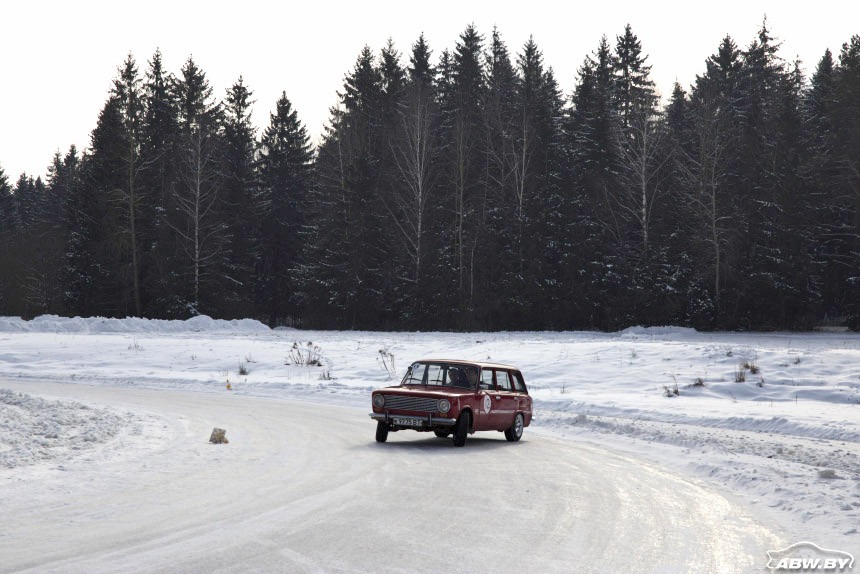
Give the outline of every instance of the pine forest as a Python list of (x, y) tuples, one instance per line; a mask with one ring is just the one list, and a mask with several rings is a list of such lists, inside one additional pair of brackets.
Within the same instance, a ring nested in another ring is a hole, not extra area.
[(428, 331), (617, 329), (632, 325), (674, 325), (733, 330), (809, 329), (821, 325), (844, 325), (860, 330), (860, 34), (846, 40), (836, 54), (827, 49), (805, 75), (802, 63), (781, 58), (779, 44), (765, 23), (753, 39), (717, 38), (693, 83), (660, 95), (651, 79), (647, 51), (629, 25), (612, 37), (604, 36), (580, 64), (570, 93), (565, 93), (535, 41), (509, 48), (498, 29), (486, 34), (468, 25), (452, 48), (436, 50), (421, 35), (405, 52), (390, 41), (379, 50), (362, 48), (333, 100), (324, 133), (310, 135), (288, 97), (289, 83), (260, 130), (249, 112), (255, 95), (241, 77), (223, 94), (215, 94), (203, 70), (189, 57), (178, 73), (165, 70), (158, 50), (143, 65), (130, 54), (119, 67), (85, 150), (72, 148), (51, 158), (45, 176), (0, 174), (0, 314), (28, 317), (44, 314), (117, 317), (184, 318), (199, 314), (308, 328)]

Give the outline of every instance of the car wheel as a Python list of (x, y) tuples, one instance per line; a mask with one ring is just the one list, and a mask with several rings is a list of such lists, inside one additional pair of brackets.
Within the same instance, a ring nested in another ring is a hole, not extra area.
[(458, 420), (455, 428), (453, 440), (454, 446), (459, 447), (464, 446), (470, 426), (470, 413), (467, 411), (461, 414)]
[(524, 425), (523, 416), (521, 413), (517, 413), (513, 424), (510, 428), (505, 431), (505, 436), (508, 441), (513, 442), (519, 441), (522, 436), (523, 430), (523, 423)]
[(382, 443), (386, 442), (389, 432), (389, 424), (383, 421), (378, 421), (376, 433), (376, 441)]
[(450, 431), (440, 430), (434, 430), (434, 434), (438, 437), (440, 438), (444, 438), (448, 437), (451, 433)]

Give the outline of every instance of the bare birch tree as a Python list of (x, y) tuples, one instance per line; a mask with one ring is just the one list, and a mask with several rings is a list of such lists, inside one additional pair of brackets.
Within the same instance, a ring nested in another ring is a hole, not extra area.
[(422, 261), (425, 239), (428, 202), (432, 188), (432, 178), (433, 142), (435, 138), (436, 117), (432, 94), (427, 86), (417, 82), (408, 88), (406, 102), (400, 114), (399, 138), (396, 145), (391, 145), (395, 164), (403, 182), (403, 186), (396, 186), (390, 200), (386, 206), (395, 224), (405, 242), (407, 252), (412, 264), (413, 272), (412, 280), (417, 284), (421, 278)]
[(716, 104), (710, 96), (706, 95), (698, 104), (694, 124), (694, 150), (690, 152), (681, 151), (676, 163), (681, 174), (685, 191), (684, 198), (695, 217), (694, 225), (701, 226), (705, 233), (700, 236), (712, 248), (713, 258), (713, 285), (715, 306), (718, 313), (720, 309), (720, 280), (722, 269), (723, 250), (728, 240), (728, 228), (724, 225), (730, 218), (730, 214), (725, 212), (721, 196), (724, 192), (723, 181), (726, 175), (729, 137)]
[(661, 193), (658, 176), (661, 169), (668, 159), (668, 155), (662, 154), (662, 142), (665, 132), (660, 116), (649, 108), (643, 108), (640, 112), (630, 117), (628, 125), (619, 127), (615, 136), (619, 163), (618, 192), (609, 195), (610, 210), (618, 213), (617, 218), (633, 221), (640, 237), (643, 255), (647, 255), (651, 238), (650, 229), (654, 206)]
[(193, 294), (191, 304), (195, 313), (199, 311), (201, 281), (211, 273), (211, 268), (221, 254), (221, 248), (217, 235), (223, 232), (223, 224), (219, 222), (214, 211), (218, 198), (218, 165), (214, 135), (209, 133), (205, 126), (195, 125), (187, 136), (180, 158), (180, 171), (181, 185), (177, 186), (174, 197), (180, 217), (180, 223), (168, 223), (181, 239), (180, 244), (191, 264), (192, 286)]
[(527, 103), (523, 102), (517, 129), (518, 133), (516, 137), (510, 138), (510, 150), (508, 154), (508, 163), (512, 177), (514, 194), (516, 202), (516, 217), (518, 226), (517, 235), (517, 242), (519, 254), (519, 271), (522, 272), (523, 260), (523, 253), (524, 231), (526, 223), (526, 205), (527, 183), (532, 178), (531, 169), (532, 159), (536, 142), (532, 114), (528, 107)]
[(458, 281), (458, 290), (462, 297), (465, 291), (465, 273), (466, 269), (465, 246), (465, 229), (467, 214), (466, 202), (472, 143), (471, 132), (467, 117), (462, 113), (458, 113), (454, 121), (455, 172), (454, 207), (456, 222), (456, 230), (455, 241), (457, 257)]

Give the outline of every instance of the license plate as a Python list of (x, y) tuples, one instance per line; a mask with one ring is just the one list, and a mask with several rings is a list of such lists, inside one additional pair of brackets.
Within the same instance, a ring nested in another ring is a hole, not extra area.
[(420, 419), (414, 418), (403, 418), (393, 417), (393, 421), (395, 425), (406, 426), (422, 426), (424, 422)]

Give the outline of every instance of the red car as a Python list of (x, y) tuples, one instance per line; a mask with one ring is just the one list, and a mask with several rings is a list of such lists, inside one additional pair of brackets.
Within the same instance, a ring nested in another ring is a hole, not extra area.
[(385, 443), (389, 433), (407, 429), (423, 432), (433, 431), (440, 439), (453, 435), (454, 446), (463, 446), (469, 433), (494, 430), (504, 432), (507, 440), (513, 442), (520, 441), (524, 427), (529, 426), (532, 418), (532, 401), (521, 373), (517, 368), (506, 365), (468, 361), (427, 359), (413, 363), (399, 385), (376, 390), (372, 395), (373, 412), (369, 416), (377, 421), (376, 440)]

